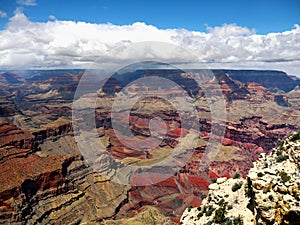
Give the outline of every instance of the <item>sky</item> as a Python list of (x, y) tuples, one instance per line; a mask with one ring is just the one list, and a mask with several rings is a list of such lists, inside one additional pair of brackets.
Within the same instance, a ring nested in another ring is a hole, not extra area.
[[(0, 68), (64, 68), (85, 67), (101, 56), (105, 60), (120, 60), (112, 53), (111, 49), (145, 41), (159, 41), (173, 44), (193, 52), (203, 61), (214, 67), (235, 68), (274, 69), (283, 70), (291, 74), (300, 75), (300, 0), (230, 0), (226, 1), (176, 0), (154, 0), (150, 1), (118, 0), (87, 0), (83, 1), (59, 0), (0, 0)], [(179, 52), (172, 56), (173, 60), (184, 61)], [(128, 57), (138, 59), (133, 51)]]

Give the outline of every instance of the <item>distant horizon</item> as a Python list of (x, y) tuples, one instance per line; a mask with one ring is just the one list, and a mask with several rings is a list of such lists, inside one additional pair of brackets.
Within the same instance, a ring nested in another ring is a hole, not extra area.
[[(186, 71), (200, 70), (223, 71), (223, 70), (228, 71), (255, 71), (274, 72), (281, 72), (286, 74), (290, 76), (295, 76), (300, 78), (300, 73), (299, 75), (295, 74), (290, 74), (282, 70), (266, 69), (243, 69), (223, 68), (215, 68), (205, 69), (201, 68), (197, 69), (198, 68), (188, 69), (183, 69), (177, 68), (179, 69), (173, 68), (175, 69), (171, 69), (165, 68), (167, 69), (161, 68), (155, 68), (151, 69), (138, 69), (134, 71), (145, 70), (157, 70), (155, 71), (162, 70), (188, 70)], [(99, 69), (79, 68), (48, 68), (28, 69), (13, 69), (9, 68), (5, 69), (6, 68), (0, 68), (0, 72), (5, 72), (24, 71), (84, 71), (99, 70)]]

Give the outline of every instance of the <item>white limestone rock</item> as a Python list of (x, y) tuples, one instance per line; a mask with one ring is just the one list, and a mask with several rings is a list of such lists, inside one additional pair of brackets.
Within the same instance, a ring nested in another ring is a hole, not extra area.
[[(300, 221), (300, 133), (298, 136), (290, 137), (269, 155), (262, 154), (257, 162), (255, 162), (246, 179), (219, 178), (214, 184), (209, 185), (209, 190), (208, 197), (203, 200), (202, 207), (186, 209), (181, 218), (181, 225), (188, 225), (223, 224), (229, 221), (233, 221), (238, 218), (242, 220), (244, 225), (257, 224), (265, 225), (270, 224), (278, 225), (285, 224), (292, 224), (296, 221)], [(216, 212), (220, 213), (222, 209), (224, 213), (224, 221), (221, 222), (216, 220)], [(250, 209), (252, 204), (252, 212)], [(237, 187), (233, 188), (234, 184)]]

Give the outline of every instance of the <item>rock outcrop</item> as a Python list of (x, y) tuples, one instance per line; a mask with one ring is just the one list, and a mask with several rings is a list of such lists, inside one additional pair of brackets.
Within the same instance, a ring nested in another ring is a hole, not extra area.
[(263, 225), (276, 224), (300, 224), (300, 133), (296, 133), (284, 141), (268, 155), (262, 153), (258, 161), (254, 163), (254, 167), (249, 172), (245, 179), (241, 178), (237, 175), (233, 178), (218, 178), (215, 183), (210, 184), (208, 196), (203, 200), (202, 205), (197, 208), (187, 208), (181, 218), (181, 224), (191, 225), (214, 224), (259, 224)]

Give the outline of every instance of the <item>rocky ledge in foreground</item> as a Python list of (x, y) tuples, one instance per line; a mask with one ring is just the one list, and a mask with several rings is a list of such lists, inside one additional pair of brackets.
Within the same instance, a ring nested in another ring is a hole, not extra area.
[(254, 163), (254, 167), (249, 172), (245, 180), (237, 175), (233, 178), (228, 179), (224, 178), (219, 178), (209, 186), (209, 192), (207, 197), (203, 201), (201, 206), (196, 208), (190, 207), (186, 209), (181, 218), (181, 224), (187, 225), (232, 224), (258, 224), (262, 225), (291, 224), (295, 225), (300, 224), (300, 132), (289, 137), (283, 142), (269, 155), (261, 154), (260, 159)]

